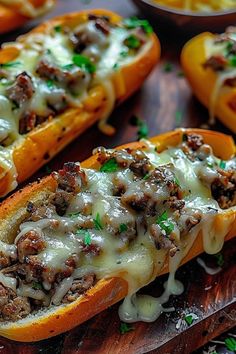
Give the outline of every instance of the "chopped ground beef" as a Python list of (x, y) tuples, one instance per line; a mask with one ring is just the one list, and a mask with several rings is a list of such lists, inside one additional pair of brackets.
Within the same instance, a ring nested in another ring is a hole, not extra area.
[(221, 71), (225, 69), (228, 63), (227, 59), (222, 55), (215, 55), (213, 56), (212, 56), (208, 59), (206, 61), (203, 65), (204, 68), (210, 68), (215, 71)]
[(80, 279), (74, 281), (71, 288), (68, 292), (64, 297), (62, 301), (63, 303), (67, 303), (75, 301), (80, 295), (84, 293), (93, 286), (95, 285), (96, 279), (96, 275), (93, 273), (92, 273), (85, 276)]
[(219, 169), (219, 177), (214, 180), (211, 186), (212, 195), (217, 201), (222, 209), (226, 209), (236, 205), (236, 171), (232, 170), (226, 171)]
[(0, 285), (0, 319), (4, 320), (5, 321), (15, 321), (21, 319), (25, 317), (31, 312), (31, 308), (29, 300), (25, 297), (17, 296), (15, 292), (12, 289), (4, 287), (1, 283)]
[(18, 259), (22, 264), (24, 261), (26, 256), (30, 255), (34, 255), (37, 254), (41, 251), (46, 247), (46, 244), (44, 240), (41, 235), (40, 235), (35, 231), (31, 230), (33, 231), (29, 231), (20, 237), (20, 238), (17, 242)]
[(24, 103), (28, 101), (32, 97), (34, 93), (34, 89), (31, 77), (25, 72), (22, 72), (22, 73), (16, 76), (16, 79), (14, 84), (7, 89), (7, 95), (10, 100), (15, 103), (17, 107), (19, 107)]

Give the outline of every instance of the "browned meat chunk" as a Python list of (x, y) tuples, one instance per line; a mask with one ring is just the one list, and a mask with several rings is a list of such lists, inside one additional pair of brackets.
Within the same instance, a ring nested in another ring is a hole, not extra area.
[(232, 78), (229, 78), (225, 80), (224, 85), (226, 85), (232, 87), (236, 87), (236, 77)]
[(1, 314), (4, 320), (15, 321), (16, 321), (25, 317), (31, 312), (31, 308), (28, 298), (19, 296), (12, 299), (10, 299), (8, 303), (4, 306), (3, 307), (1, 311)]
[(38, 254), (40, 252), (46, 247), (46, 244), (41, 235), (40, 235), (35, 231), (31, 230), (33, 231), (28, 231), (27, 233), (20, 237), (20, 238), (17, 242), (18, 259), (22, 264), (24, 261), (26, 256)]
[(77, 93), (79, 84), (82, 80), (86, 80), (86, 75), (84, 71), (80, 68), (75, 66), (72, 71), (66, 70), (64, 70), (51, 63), (46, 59), (42, 59), (38, 64), (37, 69), (36, 67), (36, 72), (40, 77), (44, 79), (48, 79), (59, 83), (64, 87), (68, 88), (72, 93)]
[(186, 142), (187, 146), (193, 150), (194, 151), (198, 150), (204, 143), (202, 136), (198, 134), (187, 134), (186, 137)]
[(10, 87), (7, 90), (7, 95), (10, 100), (15, 103), (16, 106), (19, 107), (33, 96), (34, 92), (34, 89), (31, 77), (25, 72), (20, 73), (22, 74), (17, 75), (15, 83)]
[(59, 172), (58, 173), (54, 173), (53, 176), (57, 181), (58, 185), (58, 188), (64, 191), (71, 193), (79, 192), (81, 189), (81, 187), (87, 184), (87, 178), (85, 172), (81, 169), (80, 165), (73, 162), (69, 162), (64, 164), (63, 169), (59, 170)]
[(57, 190), (54, 195), (51, 196), (49, 201), (55, 206), (55, 209), (58, 215), (63, 216), (65, 213), (69, 205), (70, 201), (72, 197), (72, 194), (62, 190)]
[(0, 310), (1, 312), (1, 308), (7, 304), (8, 300), (8, 292), (6, 288), (0, 283)]
[(68, 292), (64, 297), (62, 301), (64, 303), (72, 302), (76, 300), (81, 294), (83, 294), (93, 286), (95, 286), (94, 285), (96, 281), (96, 275), (92, 273), (87, 275), (86, 275), (80, 279), (74, 281), (71, 288)]
[(10, 265), (11, 263), (10, 257), (6, 256), (3, 252), (0, 251), (0, 269), (4, 268)]
[(219, 170), (219, 177), (214, 180), (211, 186), (212, 196), (213, 194), (214, 199), (216, 199), (222, 209), (226, 209), (230, 207), (232, 207), (236, 205), (236, 171), (232, 170), (227, 171), (221, 170)]
[(155, 245), (157, 249), (168, 249), (170, 252), (171, 257), (172, 255), (173, 257), (177, 250), (177, 248), (176, 246), (173, 242), (173, 240), (171, 240), (171, 235), (169, 236), (164, 235), (161, 231), (160, 227), (156, 224), (152, 224), (154, 225), (151, 225), (150, 230), (151, 237), (153, 238)]
[(25, 263), (19, 265), (17, 272), (20, 277), (24, 279), (28, 282), (42, 280), (42, 276), (44, 271), (46, 271), (45, 267), (42, 263), (37, 257), (36, 255), (30, 255), (26, 257), (25, 258)]
[(204, 68), (210, 68), (215, 71), (220, 71), (224, 70), (228, 63), (227, 59), (222, 55), (215, 55), (213, 56), (212, 56), (208, 59), (206, 61), (203, 65)]
[(55, 207), (52, 205), (51, 204), (47, 206), (48, 205), (43, 205), (36, 207), (33, 203), (29, 202), (27, 206), (27, 211), (31, 214), (29, 220), (33, 221), (37, 221), (41, 219), (48, 218), (52, 218), (52, 217), (55, 212)]

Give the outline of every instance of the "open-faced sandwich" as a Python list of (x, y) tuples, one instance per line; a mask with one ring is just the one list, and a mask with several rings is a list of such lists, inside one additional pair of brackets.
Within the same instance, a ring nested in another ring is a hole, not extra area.
[(138, 89), (158, 60), (160, 53), (160, 46), (157, 37), (152, 33), (152, 29), (147, 21), (134, 18), (123, 20), (117, 15), (106, 10), (93, 10), (88, 12), (83, 12), (64, 15), (41, 25), (28, 34), (19, 38), (16, 42), (5, 44), (0, 52), (0, 192), (0, 196), (4, 196), (19, 183), (31, 175), (67, 144), (96, 121), (100, 120), (99, 125), (102, 131), (111, 135), (115, 130), (105, 122), (107, 118), (116, 104), (120, 103)]
[(42, 15), (47, 12), (51, 10), (55, 3), (55, 0), (0, 0), (0, 34), (10, 31), (19, 27), (31, 19)]
[[(182, 284), (175, 279), (175, 272), (179, 266), (204, 251), (211, 254), (219, 252), (225, 241), (236, 235), (236, 169), (235, 146), (231, 137), (212, 131), (183, 129), (161, 135), (152, 139), (126, 145), (115, 150), (107, 150), (101, 147), (96, 149), (93, 156), (82, 164), (71, 162), (65, 164), (62, 170), (17, 192), (3, 202), (0, 208), (0, 295), (0, 334), (11, 339), (22, 341), (35, 341), (54, 336), (72, 328), (125, 297), (119, 311), (122, 321), (154, 321), (165, 309), (162, 305), (173, 294), (180, 294), (183, 290)], [(169, 272), (164, 294), (159, 298), (135, 294), (138, 290), (155, 279), (158, 275)]]
[(224, 34), (214, 35), (208, 32), (200, 34), (189, 41), (184, 47), (182, 51), (181, 58), (182, 65), (186, 76), (191, 86), (194, 93), (201, 102), (209, 109), (210, 119), (210, 124), (214, 124), (214, 116), (218, 118), (236, 134), (236, 27), (229, 27)]

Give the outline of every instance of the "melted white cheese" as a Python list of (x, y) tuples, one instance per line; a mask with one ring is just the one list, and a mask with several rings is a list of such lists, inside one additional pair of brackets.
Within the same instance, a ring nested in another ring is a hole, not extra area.
[[(234, 215), (226, 210), (221, 210), (216, 202), (211, 196), (209, 191), (199, 179), (199, 174), (205, 167), (206, 162), (197, 160), (192, 163), (179, 148), (170, 148), (160, 153), (155, 153), (155, 147), (147, 142), (147, 149), (144, 153), (150, 158), (154, 168), (166, 164), (173, 164), (172, 170), (179, 179), (184, 193), (185, 207), (185, 213), (201, 212), (202, 220), (187, 233), (180, 235), (180, 231), (176, 230), (175, 240), (178, 246), (176, 253), (170, 257), (168, 249), (156, 249), (147, 224), (145, 229), (140, 216), (128, 208), (124, 210), (119, 197), (113, 196), (113, 182), (115, 174), (120, 181), (125, 181), (128, 191), (137, 188), (139, 181), (134, 182), (132, 172), (127, 169), (114, 173), (107, 173), (91, 170), (86, 170), (88, 181), (87, 190), (82, 191), (82, 199), (78, 200), (80, 195), (74, 197), (66, 215), (62, 217), (55, 215), (50, 219), (45, 219), (34, 222), (26, 222), (21, 225), (21, 231), (15, 242), (26, 232), (33, 230), (42, 235), (47, 244), (47, 248), (39, 253), (38, 257), (44, 265), (56, 270), (62, 270), (67, 259), (73, 254), (80, 254), (80, 265), (69, 278), (63, 280), (52, 299), (52, 303), (59, 304), (74, 280), (94, 271), (98, 280), (115, 276), (124, 278), (128, 283), (128, 295), (119, 309), (119, 314), (122, 321), (134, 322), (139, 320), (149, 322), (154, 321), (163, 312), (174, 311), (163, 306), (169, 299), (171, 295), (180, 295), (184, 290), (183, 285), (175, 277), (175, 273), (193, 245), (197, 237), (202, 237), (204, 250), (208, 253), (213, 254), (219, 252), (223, 245), (224, 240), (234, 220)], [(87, 218), (95, 219), (98, 214), (106, 228), (101, 230), (89, 229), (91, 243), (101, 247), (101, 254), (94, 256), (80, 253), (83, 241), (83, 234), (77, 231), (81, 222)], [(162, 295), (158, 298), (145, 295), (136, 295), (137, 291), (152, 281), (165, 265), (168, 259), (169, 276), (167, 281), (164, 285), (165, 289)], [(120, 224), (130, 225), (135, 221), (137, 229), (137, 236), (134, 241), (129, 244), (119, 235), (115, 234)], [(217, 222), (218, 214), (223, 214), (222, 223)], [(44, 284), (45, 289), (50, 289), (50, 284)], [(83, 207), (86, 212), (87, 216), (83, 215)], [(231, 209), (236, 211), (236, 206)], [(76, 212), (74, 216), (69, 215)], [(161, 196), (157, 193), (158, 199)], [(210, 175), (213, 171), (208, 171)]]

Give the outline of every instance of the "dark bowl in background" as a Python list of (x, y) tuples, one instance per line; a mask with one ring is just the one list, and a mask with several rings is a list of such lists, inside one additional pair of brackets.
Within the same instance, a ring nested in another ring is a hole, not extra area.
[(204, 31), (208, 31), (219, 32), (224, 30), (228, 26), (232, 25), (236, 25), (236, 8), (230, 10), (220, 11), (208, 13), (188, 11), (174, 9), (167, 7), (162, 6), (155, 3), (150, 0), (132, 0), (135, 5), (140, 9), (142, 14), (146, 17), (151, 19), (155, 24), (155, 21), (158, 25), (162, 25), (167, 28), (168, 27), (178, 28), (182, 31), (192, 33), (199, 33)]

